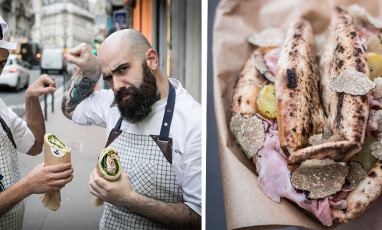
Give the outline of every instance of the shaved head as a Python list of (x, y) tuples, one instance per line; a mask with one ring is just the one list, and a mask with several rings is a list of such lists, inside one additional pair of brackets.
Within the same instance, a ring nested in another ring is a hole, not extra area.
[(134, 55), (143, 62), (145, 59), (145, 55), (146, 51), (152, 48), (151, 44), (149, 43), (143, 34), (136, 30), (132, 29), (125, 29), (113, 33), (108, 37), (104, 40), (101, 46), (109, 47), (111, 44), (111, 46), (120, 45), (124, 44), (124, 46), (120, 46), (119, 49), (123, 48), (124, 49), (126, 48), (130, 54)]

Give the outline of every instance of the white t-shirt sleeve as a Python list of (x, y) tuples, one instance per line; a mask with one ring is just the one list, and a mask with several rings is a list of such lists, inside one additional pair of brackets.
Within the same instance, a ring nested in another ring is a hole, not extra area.
[(73, 114), (72, 119), (75, 123), (82, 125), (96, 125), (102, 127), (106, 127), (106, 116), (105, 111), (109, 111), (105, 108), (110, 106), (114, 96), (109, 94), (113, 94), (111, 90), (102, 90), (100, 91), (96, 91), (87, 98), (82, 101), (75, 109)]
[(17, 147), (17, 150), (22, 153), (27, 153), (34, 144), (35, 142), (35, 138), (33, 134), (27, 125), (27, 123), (22, 119), (18, 117), (16, 113), (15, 113), (9, 108), (4, 105), (6, 107), (2, 107), (2, 112), (4, 116), (3, 118), (6, 123), (9, 127), (12, 133), (15, 142)]
[(201, 142), (202, 144), (201, 136), (201, 127), (195, 127), (195, 130), (192, 130), (189, 137), (187, 137), (187, 143), (186, 150), (183, 157), (183, 177), (182, 181), (183, 197), (185, 201), (185, 204), (189, 206), (193, 210), (201, 216), (202, 194), (202, 162), (201, 157), (202, 149)]

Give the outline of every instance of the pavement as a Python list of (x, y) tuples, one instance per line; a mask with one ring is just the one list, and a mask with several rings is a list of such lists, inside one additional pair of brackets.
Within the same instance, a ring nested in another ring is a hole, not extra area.
[[(32, 195), (24, 200), (26, 208), (23, 225), (23, 229), (28, 230), (59, 230), (63, 229), (68, 230), (75, 230), (79, 229), (83, 230), (98, 229), (100, 219), (103, 212), (103, 206), (95, 207), (91, 202), (93, 196), (89, 191), (88, 184), (90, 172), (95, 168), (98, 156), (106, 142), (106, 129), (93, 126), (81, 126), (76, 124), (64, 116), (61, 111), (61, 104), (63, 89), (59, 88), (55, 91), (54, 102), (54, 112), (52, 112), (52, 98), (50, 94), (48, 97), (48, 111), (46, 123), (46, 132), (55, 134), (60, 139), (68, 146), (72, 148), (72, 153), (71, 157), (74, 170), (74, 179), (61, 190), (61, 207), (56, 211), (52, 211), (44, 207), (41, 202), (40, 195)], [(30, 170), (43, 161), (43, 153), (36, 156), (31, 156), (19, 153), (19, 165), (21, 177), (25, 177)]]

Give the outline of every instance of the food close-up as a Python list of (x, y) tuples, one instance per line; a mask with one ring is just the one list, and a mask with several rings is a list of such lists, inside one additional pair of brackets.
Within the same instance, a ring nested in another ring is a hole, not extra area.
[[(250, 52), (237, 75), (230, 76), (235, 79), (232, 92), (230, 107), (226, 116), (228, 141), (227, 150), (245, 155), (255, 167), (255, 171), (243, 158), (237, 158), (244, 166), (234, 166), (246, 173), (248, 168), (254, 175), (257, 184), (255, 190), (259, 188), (265, 196), (276, 204), (286, 206), (284, 199), (320, 225), (290, 221), (284, 225), (298, 225), (306, 227), (329, 226), (334, 227), (361, 216), (380, 195), (382, 190), (382, 44), (381, 36), (382, 21), (370, 14), (365, 8), (355, 4), (346, 6), (334, 5), (328, 10), (325, 20), (321, 14), (304, 14), (279, 27), (265, 27), (246, 36), (246, 51)], [(235, 200), (226, 211), (229, 226), (234, 224), (238, 218), (230, 213), (241, 201)], [(326, 20), (327, 25), (326, 29), (317, 29), (317, 25)], [(219, 82), (227, 79), (226, 73), (221, 69)], [(256, 201), (252, 205), (260, 205), (262, 198), (248, 198)], [(226, 186), (225, 194), (232, 194), (234, 189)], [(225, 177), (230, 180), (223, 168), (223, 188)], [(220, 167), (230, 165), (223, 160)]]

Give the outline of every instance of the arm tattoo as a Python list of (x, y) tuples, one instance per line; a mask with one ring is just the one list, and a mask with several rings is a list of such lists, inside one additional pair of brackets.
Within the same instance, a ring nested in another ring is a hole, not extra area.
[(64, 114), (68, 114), (74, 111), (77, 105), (82, 101), (88, 97), (93, 93), (96, 82), (88, 77), (84, 77), (83, 75), (83, 71), (82, 71), (75, 77), (74, 77), (70, 83), (70, 87), (65, 91), (62, 103), (62, 110)]

